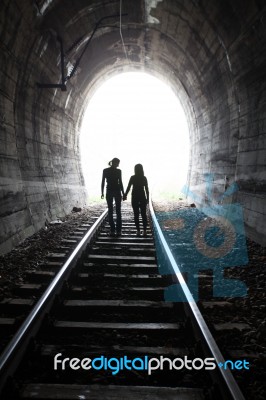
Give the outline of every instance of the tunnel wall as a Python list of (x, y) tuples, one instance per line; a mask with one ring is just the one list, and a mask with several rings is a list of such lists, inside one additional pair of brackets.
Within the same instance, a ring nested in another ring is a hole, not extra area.
[[(243, 206), (247, 235), (262, 244), (266, 244), (265, 174), (266, 58), (265, 2), (258, 0), (203, 0), (123, 1), (123, 10), (128, 16), (123, 18), (123, 32), (127, 55), (126, 59), (119, 32), (119, 24), (112, 20), (97, 32), (74, 76), (67, 84), (67, 91), (51, 88), (39, 89), (35, 83), (60, 83), (60, 45), (57, 35), (62, 38), (66, 50), (65, 71), (74, 64), (100, 18), (119, 13), (119, 0), (103, 2), (82, 0), (47, 1), (41, 0), (20, 2), (3, 0), (0, 7), (0, 60), (1, 204), (0, 212), (1, 224), (0, 251), (7, 251), (24, 238), (39, 230), (48, 221), (69, 212), (73, 206), (82, 206), (87, 201), (80, 163), (78, 134), (83, 113), (92, 89), (109, 76), (129, 69), (149, 72), (169, 83), (184, 105), (190, 129), (190, 167), (188, 175), (188, 184), (191, 191), (199, 196), (198, 205), (219, 204), (221, 196), (236, 181), (239, 190), (223, 201), (228, 203), (237, 201)], [(206, 193), (206, 177), (211, 175), (212, 193), (209, 199)]]
[[(241, 3), (237, 1), (225, 2), (214, 1), (211, 6), (205, 2), (199, 2), (203, 19), (200, 31), (201, 37), (206, 37), (201, 47), (197, 49), (192, 47), (197, 70), (203, 89), (199, 97), (199, 92), (190, 92), (189, 96), (194, 107), (197, 124), (197, 132), (193, 132), (191, 136), (191, 149), (190, 190), (200, 196), (199, 205), (221, 204), (235, 202), (239, 203), (243, 209), (246, 232), (249, 237), (265, 246), (266, 242), (266, 227), (265, 223), (266, 207), (266, 57), (265, 49), (266, 41), (265, 6), (260, 2), (245, 1)], [(238, 189), (233, 194), (221, 200), (221, 196), (236, 182)], [(207, 196), (206, 185), (207, 180), (212, 187), (212, 196)], [(208, 51), (212, 53), (208, 64), (204, 63), (204, 54), (207, 59)], [(208, 175), (212, 176), (210, 181)]]
[[(5, 252), (10, 250), (15, 244), (44, 227), (46, 223), (70, 212), (73, 206), (83, 206), (86, 201), (84, 184), (81, 172), (79, 157), (78, 138), (73, 114), (74, 106), (73, 101), (68, 92), (62, 92), (56, 97), (56, 89), (37, 89), (36, 84), (40, 76), (40, 70), (43, 68), (41, 54), (53, 38), (49, 32), (41, 35), (37, 31), (33, 8), (29, 6), (29, 2), (21, 2), (18, 7), (17, 2), (7, 1), (1, 4), (0, 57), (1, 62), (0, 79), (1, 176), (1, 191), (0, 216), (1, 220), (0, 251)], [(54, 63), (44, 75), (48, 82), (56, 82), (58, 65), (55, 57)], [(54, 57), (54, 50), (58, 55), (58, 49), (51, 47), (50, 57)], [(22, 9), (27, 5), (30, 10)]]

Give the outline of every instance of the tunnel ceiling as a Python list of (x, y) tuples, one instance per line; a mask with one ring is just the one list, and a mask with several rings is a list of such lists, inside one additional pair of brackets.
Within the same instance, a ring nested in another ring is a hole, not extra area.
[[(89, 98), (101, 83), (114, 74), (132, 70), (149, 72), (170, 84), (180, 99), (188, 118), (191, 143), (190, 166), (187, 183), (202, 197), (204, 204), (204, 182), (207, 174), (213, 173), (214, 196), (216, 200), (232, 182), (237, 181), (240, 191), (234, 196), (243, 206), (249, 235), (256, 239), (265, 237), (265, 229), (260, 216), (265, 214), (265, 136), (266, 6), (264, 0), (125, 0), (121, 1), (65, 0), (32, 0), (16, 1), (2, 0), (0, 13), (1, 63), (0, 87), (1, 157), (2, 192), (1, 201), (1, 216), (4, 228), (1, 234), (2, 251), (6, 251), (22, 239), (40, 229), (46, 221), (70, 211), (74, 205), (85, 205), (86, 197), (79, 156), (78, 139), (80, 124)], [(39, 86), (57, 83), (57, 88)], [(68, 79), (74, 66), (75, 73)], [(65, 79), (62, 83), (62, 68)]]

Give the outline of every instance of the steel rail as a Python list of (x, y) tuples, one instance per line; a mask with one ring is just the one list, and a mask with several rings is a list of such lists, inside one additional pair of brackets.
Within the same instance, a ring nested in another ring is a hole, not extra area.
[[(176, 276), (184, 293), (189, 309), (189, 311), (197, 322), (197, 326), (201, 334), (204, 338), (206, 342), (208, 348), (214, 359), (215, 359), (218, 365), (220, 362), (224, 363), (225, 361), (216, 342), (215, 341), (199, 309), (188, 287), (178, 266), (166, 241), (156, 217), (153, 207), (151, 199), (149, 201), (150, 212), (152, 219), (154, 228), (159, 236), (161, 243), (169, 261)], [(242, 393), (230, 370), (226, 369), (218, 368), (222, 378), (233, 400), (246, 400)]]
[(44, 318), (45, 314), (51, 306), (52, 301), (58, 293), (62, 286), (66, 277), (67, 277), (75, 265), (77, 260), (86, 246), (87, 246), (92, 237), (103, 221), (108, 213), (108, 209), (107, 208), (94, 223), (82, 239), (75, 248), (71, 254), (35, 305), (18, 330), (7, 346), (3, 351), (0, 357), (0, 393), (8, 377), (13, 373), (17, 366), (12, 361), (16, 360), (16, 364), (23, 357), (30, 340), (36, 332)]

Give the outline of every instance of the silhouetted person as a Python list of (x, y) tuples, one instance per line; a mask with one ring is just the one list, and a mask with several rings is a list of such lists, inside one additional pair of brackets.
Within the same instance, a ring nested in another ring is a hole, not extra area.
[(143, 224), (143, 235), (146, 236), (147, 234), (146, 229), (147, 231), (147, 222), (146, 207), (149, 201), (149, 194), (148, 183), (147, 179), (144, 175), (143, 167), (142, 164), (137, 164), (134, 169), (135, 173), (130, 179), (125, 194), (123, 198), (125, 200), (130, 190), (131, 186), (133, 186), (132, 193), (132, 206), (134, 214), (134, 219), (137, 231), (137, 236), (141, 236), (140, 235), (139, 212), (140, 210)]
[[(122, 175), (121, 170), (117, 168), (119, 165), (120, 161), (118, 158), (114, 158), (108, 163), (110, 167), (103, 170), (101, 188), (101, 198), (104, 199), (104, 190), (105, 180), (107, 181), (106, 198), (108, 206), (108, 213), (110, 228), (111, 230), (110, 235), (115, 237), (115, 227), (116, 229), (117, 236), (121, 235), (122, 222), (121, 219), (121, 205), (122, 195), (124, 195), (124, 190), (122, 180)], [(116, 228), (113, 218), (113, 200), (115, 200), (116, 210)]]

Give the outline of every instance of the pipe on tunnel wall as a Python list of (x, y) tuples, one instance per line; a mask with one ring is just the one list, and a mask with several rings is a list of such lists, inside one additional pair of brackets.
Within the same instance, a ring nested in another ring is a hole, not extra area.
[(237, 182), (239, 189), (227, 202), (238, 201), (243, 207), (248, 236), (262, 244), (266, 244), (265, 213), (265, 185), (266, 71), (266, 34), (265, 21), (266, 5), (260, 0), (228, 0), (225, 6), (223, 1), (164, 0), (159, 2), (148, 2), (123, 0), (123, 34), (127, 55), (126, 59), (119, 32), (119, 19), (112, 19), (98, 30), (79, 65), (73, 78), (66, 82), (67, 90), (63, 91), (58, 88), (38, 88), (35, 82), (60, 84), (60, 46), (56, 38), (60, 35), (65, 51), (65, 73), (71, 70), (98, 21), (105, 16), (119, 13), (119, 1), (107, 1), (103, 4), (97, 1), (67, 0), (13, 2), (2, 0), (0, 11), (0, 61), (1, 197), (0, 217), (1, 221), (0, 251), (8, 251), (21, 240), (39, 230), (48, 221), (69, 212), (73, 206), (83, 206), (86, 202), (86, 193), (80, 163), (78, 135), (84, 109), (92, 93), (103, 80), (114, 74), (128, 70), (136, 70), (149, 72), (169, 83), (178, 96), (187, 114), (190, 132), (190, 169), (188, 182), (192, 191), (201, 196), (201, 204), (207, 204), (204, 179), (206, 173), (213, 174), (213, 197), (214, 203), (230, 184)]

